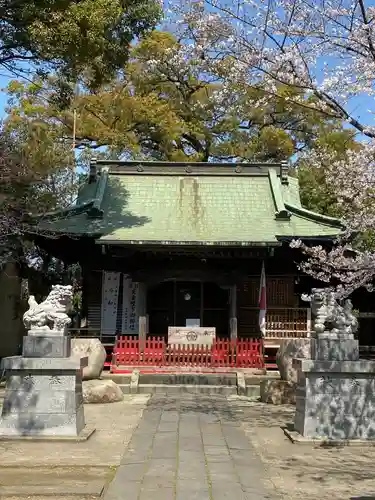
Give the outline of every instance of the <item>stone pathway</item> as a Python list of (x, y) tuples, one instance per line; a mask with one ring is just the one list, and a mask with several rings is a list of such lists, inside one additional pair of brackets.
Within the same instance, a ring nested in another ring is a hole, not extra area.
[(114, 478), (105, 495), (104, 500), (203, 500), (272, 500), (280, 498), (276, 493), (271, 482), (267, 480), (267, 472), (255, 449), (246, 435), (236, 412), (225, 397), (213, 396), (191, 396), (171, 397), (156, 395), (151, 398), (140, 422), (133, 435)]

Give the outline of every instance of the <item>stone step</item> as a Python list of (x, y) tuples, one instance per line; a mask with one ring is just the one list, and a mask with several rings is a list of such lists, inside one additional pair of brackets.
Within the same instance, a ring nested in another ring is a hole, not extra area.
[(256, 385), (246, 385), (246, 390), (244, 395), (250, 399), (259, 399), (260, 397), (260, 385), (258, 384)]
[(87, 483), (82, 483), (75, 481), (73, 485), (61, 484), (26, 485), (12, 485), (0, 486), (0, 499), (13, 498), (26, 498), (32, 500), (33, 497), (54, 498), (57, 496), (70, 496), (79, 499), (86, 499), (101, 498), (105, 486), (105, 482), (100, 480)]
[(174, 394), (188, 393), (191, 394), (213, 394), (230, 395), (237, 394), (237, 386), (211, 385), (200, 385), (178, 384), (169, 385), (165, 384), (138, 384), (138, 393), (145, 394), (153, 393)]
[[(26, 467), (18, 464), (14, 459), (15, 466), (2, 466), (0, 469), (0, 498), (5, 499), (10, 498), (15, 499), (27, 498), (31, 500), (36, 499), (40, 500), (62, 498), (67, 500), (71, 498), (75, 500), (100, 498), (113, 477), (113, 470), (108, 467), (56, 466), (59, 463), (55, 461), (55, 466), (34, 467)], [(72, 451), (73, 457), (76, 452)]]
[(139, 384), (146, 385), (152, 384), (163, 385), (161, 384), (170, 385), (186, 385), (193, 386), (191, 385), (210, 386), (237, 386), (237, 376), (235, 372), (233, 373), (209, 373), (205, 374), (201, 373), (156, 373), (146, 374), (140, 373), (139, 378)]

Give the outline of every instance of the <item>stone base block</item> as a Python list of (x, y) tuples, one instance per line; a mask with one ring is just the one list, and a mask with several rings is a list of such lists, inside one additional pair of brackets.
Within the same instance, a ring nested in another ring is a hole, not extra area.
[(280, 380), (262, 380), (260, 383), (260, 398), (262, 402), (276, 405), (291, 404), (295, 404), (296, 396), (296, 388), (295, 384), (289, 383), (288, 381)]
[(328, 336), (325, 339), (322, 335), (314, 339), (311, 340), (311, 356), (313, 360), (328, 361), (357, 361), (359, 358), (359, 348), (358, 341), (353, 339), (333, 339)]
[(7, 371), (28, 371), (26, 372), (35, 371), (61, 371), (62, 373), (68, 371), (79, 371), (88, 365), (88, 357), (76, 358), (28, 358), (20, 356), (13, 356), (1, 359), (1, 368)]
[(54, 390), (53, 388), (48, 390), (37, 391), (33, 389), (31, 391), (17, 390), (12, 390), (6, 389), (2, 411), (4, 415), (11, 414), (20, 413), (24, 414), (29, 413), (31, 414), (48, 413), (52, 414), (57, 413), (72, 413), (83, 404), (83, 392), (79, 392), (74, 390), (67, 391), (61, 390)]
[(0, 436), (77, 436), (81, 433), (85, 426), (82, 389), (82, 368), (87, 363), (87, 359), (55, 358), (33, 358), (13, 357), (4, 359), (3, 365), (7, 371), (7, 380), (4, 399), (0, 421)]
[(24, 336), (23, 341), (23, 349), (22, 353), (24, 357), (29, 358), (68, 358), (71, 354), (71, 340), (70, 336), (45, 336), (40, 335), (36, 336)]
[(43, 413), (21, 412), (4, 414), (4, 410), (0, 422), (0, 436), (56, 436), (76, 436), (81, 433), (85, 426), (84, 411), (82, 404), (77, 410), (71, 413)]
[(345, 440), (357, 439), (368, 440), (375, 440), (375, 362), (368, 361), (364, 363), (357, 361), (331, 362), (331, 372), (328, 367), (323, 371), (324, 366), (329, 365), (328, 361), (314, 361), (309, 365), (305, 359), (302, 363), (305, 368), (300, 375), (296, 395), (296, 411), (293, 429), (304, 437), (314, 439)]
[(40, 329), (36, 329), (28, 330), (28, 336), (34, 336), (39, 337), (37, 336), (57, 337), (64, 336), (68, 335), (68, 330), (63, 331), (44, 328), (38, 328)]
[(90, 426), (86, 425), (80, 433), (76, 435), (24, 435), (0, 435), (0, 441), (33, 441), (40, 442), (38, 441), (47, 442), (82, 442), (86, 441), (93, 435), (97, 428)]
[(53, 370), (24, 372), (20, 370), (8, 373), (6, 385), (6, 391), (15, 391), (20, 394), (33, 393), (44, 391), (48, 394), (52, 391), (56, 394), (60, 391), (70, 391), (82, 393), (82, 376), (74, 371), (69, 371), (57, 372)]
[(293, 444), (320, 446), (325, 447), (330, 446), (341, 447), (345, 446), (360, 447), (375, 447), (375, 441), (360, 439), (351, 439), (347, 440), (337, 439), (317, 438), (313, 438), (305, 437), (295, 431), (290, 429), (284, 428), (284, 433), (290, 440)]

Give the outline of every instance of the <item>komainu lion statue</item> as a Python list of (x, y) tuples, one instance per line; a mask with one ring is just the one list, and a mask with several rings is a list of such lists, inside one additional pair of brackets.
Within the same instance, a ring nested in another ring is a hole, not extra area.
[(328, 289), (323, 289), (313, 288), (310, 295), (303, 295), (302, 300), (311, 302), (311, 309), (314, 320), (314, 324), (313, 329), (316, 334), (327, 332), (338, 334), (353, 334), (357, 332), (358, 328), (358, 321), (352, 311), (353, 307), (352, 303), (349, 299), (345, 300), (343, 306), (339, 305), (335, 292)]
[(63, 333), (67, 327), (71, 322), (71, 320), (67, 313), (71, 309), (73, 292), (71, 285), (53, 285), (51, 291), (45, 300), (39, 304), (36, 301), (34, 296), (30, 296), (28, 303), (29, 305), (29, 310), (24, 313), (23, 320), (25, 327), (29, 330), (39, 330), (47, 332), (53, 330)]

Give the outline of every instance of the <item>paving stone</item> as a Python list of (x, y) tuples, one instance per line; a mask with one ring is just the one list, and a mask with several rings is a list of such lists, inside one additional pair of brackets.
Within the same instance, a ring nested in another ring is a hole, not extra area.
[(212, 482), (212, 498), (215, 500), (245, 500), (245, 494), (240, 484), (233, 481), (223, 480), (219, 481), (214, 479)]
[(138, 436), (139, 435), (154, 434), (157, 430), (160, 421), (152, 422), (141, 421), (141, 422), (135, 432), (134, 435)]
[(188, 439), (194, 437), (200, 437), (201, 435), (201, 430), (199, 426), (200, 425), (192, 425), (186, 426), (180, 423), (179, 430), (178, 434), (181, 439)]
[[(175, 492), (174, 488), (162, 487), (157, 487), (156, 489), (152, 488), (142, 488), (140, 493), (139, 500), (175, 500)], [(124, 500), (128, 500), (127, 493), (126, 491), (126, 496), (122, 496)]]
[(237, 417), (228, 411), (228, 402), (223, 398), (192, 398), (183, 396), (167, 397), (153, 396), (140, 424), (135, 432), (116, 475), (123, 477), (118, 484), (139, 485), (142, 478), (141, 488), (137, 490), (133, 488), (128, 495), (127, 487), (122, 491), (126, 500), (209, 500), (266, 500), (268, 495), (262, 481), (265, 475), (265, 468), (245, 433), (235, 420)]
[(159, 448), (154, 448), (151, 453), (151, 458), (156, 459), (169, 459), (173, 458), (173, 459), (177, 460), (178, 452), (177, 447), (173, 448), (169, 448), (157, 447)]
[(179, 463), (188, 462), (193, 463), (205, 463), (206, 459), (203, 453), (203, 449), (201, 450), (183, 450), (179, 449)]
[(133, 435), (132, 439), (131, 439), (129, 444), (129, 448), (133, 449), (142, 450), (147, 450), (151, 448), (154, 438), (154, 434), (138, 435), (140, 434), (136, 435)]
[(208, 482), (206, 481), (202, 482), (186, 480), (178, 480), (176, 487), (176, 500), (211, 500)]
[(251, 449), (251, 444), (242, 429), (234, 427), (228, 426), (223, 426), (222, 429), (227, 445), (229, 449), (233, 449), (246, 450)]
[(121, 477), (125, 481), (132, 481), (141, 482), (146, 472), (146, 461), (141, 463), (134, 463), (121, 465), (118, 467), (117, 472)]
[(142, 486), (144, 489), (149, 490), (161, 488), (175, 488), (176, 480), (175, 475), (169, 475), (165, 474), (160, 476), (145, 476)]
[(162, 416), (161, 414), (161, 419), (160, 421), (164, 423), (169, 422), (179, 422), (180, 418), (180, 416), (178, 412), (174, 412), (168, 411), (170, 412), (163, 412)]
[(198, 451), (202, 451), (203, 449), (203, 445), (202, 440), (201, 438), (194, 435), (190, 439), (187, 437), (181, 438), (180, 436), (179, 441), (179, 448), (180, 450), (193, 451), (197, 450)]
[(283, 498), (279, 495), (272, 492), (268, 492), (263, 488), (258, 486), (258, 487), (254, 486), (253, 488), (243, 488), (243, 489), (245, 496), (244, 495), (245, 500), (280, 500)]
[(166, 459), (171, 458), (176, 458), (178, 453), (178, 449), (177, 444), (178, 442), (176, 434), (168, 433), (155, 434), (155, 437), (153, 443), (152, 451), (151, 456), (154, 458)]
[(227, 461), (225, 462), (209, 462), (207, 465), (208, 472), (211, 477), (214, 476), (225, 476), (230, 477), (228, 476), (235, 477), (237, 481), (237, 473), (232, 461)]
[(124, 500), (125, 497), (128, 500), (138, 500), (139, 495), (141, 490), (142, 482), (130, 482), (123, 479), (121, 475), (116, 473), (115, 477), (109, 486), (109, 487), (104, 496), (104, 500)]
[(211, 434), (207, 435), (202, 433), (202, 438), (204, 446), (219, 446), (224, 447), (226, 446), (226, 442), (222, 434)]
[(165, 421), (161, 421), (157, 429), (157, 432), (161, 432), (165, 433), (166, 432), (177, 433), (178, 431), (179, 423), (177, 422)]
[(179, 461), (178, 467), (177, 478), (180, 480), (187, 480), (187, 479), (195, 481), (195, 480), (203, 482), (207, 480), (207, 470), (206, 465), (204, 461)]
[(214, 456), (221, 456), (229, 460), (229, 451), (227, 447), (223, 446), (205, 446), (204, 448), (204, 452), (206, 456), (206, 457), (211, 455)]
[(146, 409), (144, 412), (143, 417), (145, 422), (151, 423), (154, 422), (158, 423), (160, 420), (162, 413), (162, 409), (158, 410)]
[(133, 464), (137, 464), (146, 462), (149, 458), (150, 452), (149, 450), (138, 450), (134, 449), (132, 450), (128, 450), (122, 458), (119, 465)]
[(228, 426), (241, 428), (241, 424), (240, 421), (236, 420), (221, 419), (222, 426), (223, 425)]
[(161, 476), (175, 477), (177, 470), (177, 464), (176, 460), (172, 459), (150, 459), (147, 465), (147, 471), (146, 476), (162, 477)]
[(246, 465), (236, 466), (236, 471), (240, 482), (243, 487), (251, 488), (255, 485), (261, 484), (263, 468), (261, 464), (259, 464), (258, 467), (250, 467)]
[(247, 449), (248, 450), (243, 450), (233, 449), (230, 454), (233, 461), (235, 465), (244, 465), (248, 467), (250, 467), (254, 465), (259, 463), (260, 458), (255, 454), (253, 450)]

